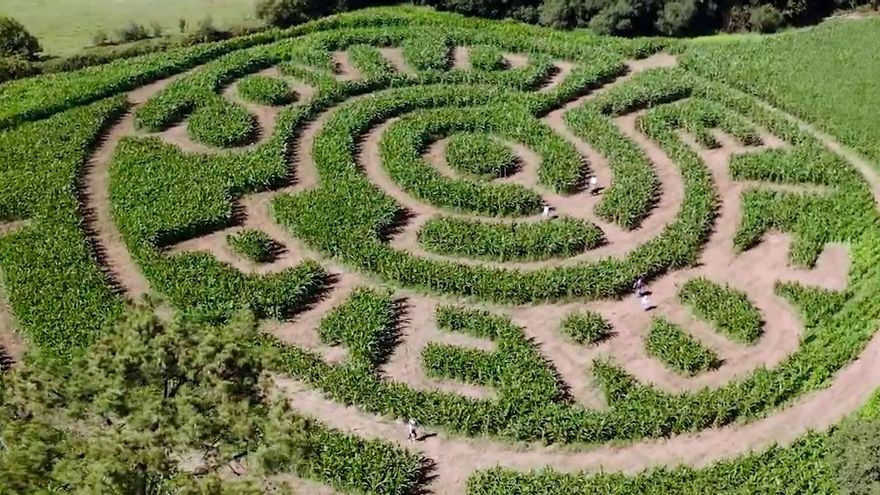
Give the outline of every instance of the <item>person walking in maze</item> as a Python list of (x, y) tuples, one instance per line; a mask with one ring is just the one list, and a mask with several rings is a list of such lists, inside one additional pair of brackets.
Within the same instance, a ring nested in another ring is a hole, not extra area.
[(642, 276), (638, 277), (633, 286), (634, 291), (636, 296), (640, 298), (645, 295), (646, 291), (646, 285)]
[(640, 297), (640, 303), (643, 310), (644, 311), (650, 311), (653, 307), (653, 306), (648, 297), (647, 293), (643, 293)]
[(591, 176), (586, 180), (588, 180), (589, 188), (589, 193), (594, 196), (598, 194), (599, 190), (598, 185), (598, 180), (596, 176)]
[(417, 440), (417, 425), (415, 419), (411, 418), (407, 421), (408, 437), (408, 441), (413, 442)]

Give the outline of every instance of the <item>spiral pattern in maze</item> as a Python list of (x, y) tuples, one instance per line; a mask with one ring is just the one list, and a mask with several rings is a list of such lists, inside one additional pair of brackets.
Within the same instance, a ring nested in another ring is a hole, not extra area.
[[(442, 433), (414, 446), (437, 463), (436, 492), (462, 493), (469, 474), (489, 467), (636, 470), (661, 465), (726, 457), (832, 423), (848, 412), (877, 376), (852, 357), (877, 349), (869, 331), (841, 354), (831, 352), (836, 310), (843, 308), (868, 263), (845, 243), (851, 225), (816, 225), (829, 208), (844, 216), (876, 208), (860, 167), (830, 151), (824, 138), (785, 114), (732, 89), (696, 77), (663, 52), (629, 60), (610, 49), (558, 50), (536, 40), (463, 29), (428, 37), (404, 28), (328, 30), (238, 51), (129, 93), (130, 109), (105, 132), (83, 179), (90, 234), (119, 290), (134, 298), (156, 289), (176, 307), (199, 306), (224, 316), (243, 304), (261, 316), (267, 340), (280, 348), (277, 385), (288, 393), (295, 408), (363, 436), (401, 442), (400, 420), (412, 417)], [(228, 238), (248, 229), (265, 232), (276, 247), (272, 261), (258, 264), (235, 251)], [(649, 311), (632, 291), (638, 278), (645, 279)], [(564, 452), (532, 442), (593, 444)], [(217, 294), (200, 288), (197, 280), (221, 281)], [(614, 440), (632, 441), (620, 449), (603, 445)], [(531, 442), (516, 450), (504, 440)]]

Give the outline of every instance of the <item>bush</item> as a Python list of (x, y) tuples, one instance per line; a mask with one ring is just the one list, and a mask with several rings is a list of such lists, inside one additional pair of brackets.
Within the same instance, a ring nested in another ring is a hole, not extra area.
[(39, 68), (29, 61), (16, 57), (0, 57), (0, 83), (10, 80), (26, 77), (40, 73)]
[(646, 339), (646, 349), (648, 354), (657, 358), (673, 369), (687, 376), (692, 376), (704, 371), (717, 367), (719, 363), (718, 356), (712, 351), (708, 349), (678, 326), (662, 318), (658, 318), (653, 321)]
[(121, 43), (125, 43), (142, 40), (150, 37), (148, 30), (142, 25), (131, 20), (128, 25), (116, 31), (117, 37), (117, 41)]
[(571, 313), (562, 321), (561, 330), (579, 344), (589, 345), (598, 343), (612, 335), (612, 328), (609, 322), (603, 318), (600, 314), (589, 311)]
[(506, 176), (515, 171), (517, 164), (517, 158), (507, 146), (492, 139), (489, 135), (470, 133), (459, 133), (449, 138), (446, 154), (447, 162), (452, 168), (465, 173), (488, 178), (494, 178)]
[(766, 4), (757, 6), (750, 8), (749, 15), (750, 30), (762, 33), (768, 33), (776, 31), (782, 26), (784, 21), (783, 14), (771, 4)]
[(227, 38), (229, 34), (216, 28), (211, 17), (209, 16), (199, 21), (197, 28), (185, 38), (184, 43), (190, 45), (215, 41)]
[(252, 75), (241, 79), (237, 85), (237, 89), (241, 97), (251, 102), (266, 105), (284, 105), (290, 103), (295, 98), (289, 85), (284, 81), (280, 79), (266, 76)]
[(257, 263), (264, 263), (271, 262), (275, 256), (275, 244), (268, 235), (260, 231), (247, 229), (235, 234), (227, 235), (227, 242), (232, 249), (237, 253)]
[(844, 421), (832, 435), (829, 441), (829, 448), (827, 460), (839, 483), (840, 492), (844, 495), (872, 495), (880, 492), (880, 443), (880, 418), (865, 419), (861, 418), (852, 418)]
[(37, 38), (30, 34), (22, 24), (10, 17), (0, 16), (0, 57), (19, 57), (31, 60), (36, 58), (38, 54), (43, 50)]
[(760, 336), (762, 329), (761, 315), (748, 299), (745, 293), (727, 286), (723, 286), (702, 278), (688, 280), (680, 289), (679, 297), (683, 303), (691, 307), (697, 315), (713, 323), (716, 329), (737, 340), (744, 343), (752, 343)]
[(280, 27), (287, 27), (303, 23), (328, 13), (325, 4), (324, 0), (259, 0), (256, 4), (256, 17), (270, 25)]
[(673, 0), (667, 2), (660, 11), (655, 24), (658, 31), (663, 34), (674, 36), (684, 34), (692, 29), (692, 24), (698, 12), (698, 8), (696, 0)]

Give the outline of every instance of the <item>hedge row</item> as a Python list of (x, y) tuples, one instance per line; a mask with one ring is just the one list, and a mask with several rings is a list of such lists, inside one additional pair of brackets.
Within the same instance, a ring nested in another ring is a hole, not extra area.
[(539, 222), (505, 223), (484, 222), (444, 216), (431, 218), (418, 232), (418, 240), (424, 249), (437, 253), (500, 261), (534, 261), (552, 258), (561, 258), (570, 257), (601, 245), (604, 239), (602, 231), (593, 224), (580, 220), (565, 217)]
[[(468, 435), (489, 433), (517, 439), (592, 442), (674, 434), (759, 415), (810, 389), (819, 387), (858, 352), (873, 331), (873, 323), (880, 311), (871, 298), (847, 296), (839, 312), (824, 317), (828, 307), (840, 297), (823, 292), (804, 297), (799, 292), (793, 300), (817, 325), (808, 330), (812, 338), (774, 370), (759, 370), (737, 382), (691, 394), (670, 395), (642, 385), (612, 365), (599, 362), (593, 369), (611, 404), (610, 411), (589, 411), (562, 401), (549, 402), (511, 414), (501, 393), (498, 401), (474, 400), (451, 394), (413, 391), (404, 385), (372, 380), (345, 367), (329, 367), (316, 362), (317, 358), (298, 349), (283, 348), (282, 368), (307, 380), (339, 401), (357, 403), (368, 410), (400, 417), (414, 416), (426, 424), (435, 424)], [(628, 265), (646, 255), (682, 256), (670, 264), (650, 264), (649, 275), (693, 261), (709, 230), (717, 201), (710, 177), (696, 153), (678, 140), (676, 130), (660, 119), (643, 118), (638, 125), (667, 152), (681, 168), (686, 192), (679, 218), (662, 235), (639, 248), (624, 261), (602, 262), (532, 273), (489, 269), (415, 259), (370, 239), (393, 220), (396, 209), (388, 199), (365, 182), (354, 160), (356, 138), (373, 124), (418, 108), (483, 104), (500, 93), (459, 90), (429, 86), (393, 92), (406, 102), (394, 101), (380, 113), (351, 119), (349, 103), (339, 108), (315, 143), (325, 147), (317, 161), (319, 172), (331, 185), (294, 198), (281, 198), (275, 202), (276, 216), (310, 244), (396, 283), (447, 293), (470, 295), (507, 302), (522, 302), (563, 296), (599, 297), (628, 292), (634, 274), (621, 276)], [(647, 101), (664, 101), (704, 91), (703, 82), (682, 78), (677, 72), (663, 71), (664, 78), (636, 79), (629, 84), (657, 84), (648, 90), (628, 89), (603, 95), (611, 108), (635, 108)], [(868, 215), (866, 228), (848, 240), (853, 244), (853, 292), (871, 294), (880, 289), (873, 269), (880, 254), (874, 250), (878, 239), (876, 215)], [(757, 119), (728, 93), (712, 100)], [(332, 211), (344, 221), (326, 225), (326, 211)], [(344, 204), (354, 201), (360, 208), (347, 210)]]
[(241, 146), (251, 143), (256, 136), (258, 128), (255, 117), (244, 108), (236, 104), (220, 99), (214, 104), (200, 107), (193, 112), (188, 121), (187, 128), (190, 136), (197, 141), (212, 146), (223, 148)]
[(300, 468), (301, 476), (317, 480), (349, 493), (365, 493), (381, 495), (408, 495), (418, 488), (425, 470), (426, 461), (422, 458), (390, 443), (378, 440), (365, 440), (355, 435), (324, 427), (316, 423), (311, 423), (308, 428), (307, 443), (304, 447), (306, 452), (304, 465)]
[(515, 172), (518, 165), (518, 160), (515, 154), (506, 146), (486, 134), (468, 133), (458, 133), (449, 138), (446, 150), (446, 158), (448, 165), (462, 173), (488, 179), (507, 176)]
[[(335, 184), (295, 197), (278, 198), (274, 204), (277, 218), (313, 246), (397, 283), (448, 293), (477, 296), (497, 301), (518, 302), (578, 297), (591, 298), (614, 296), (628, 292), (634, 279), (640, 275), (653, 276), (671, 268), (685, 266), (696, 259), (700, 246), (710, 229), (716, 201), (709, 174), (696, 156), (691, 153), (683, 164), (685, 193), (681, 217), (659, 236), (636, 249), (623, 259), (606, 259), (596, 262), (523, 273), (515, 271), (453, 264), (420, 259), (392, 250), (373, 238), (394, 221), (398, 207), (365, 181), (355, 162), (357, 136), (376, 123), (415, 109), (441, 105), (460, 107), (491, 103), (500, 99), (511, 103), (517, 100), (515, 94), (481, 88), (466, 92), (454, 87), (423, 87), (379, 93), (366, 103), (360, 101), (342, 105), (332, 116), (315, 142), (315, 157), (321, 177)], [(323, 216), (328, 210), (346, 221), (328, 224)], [(447, 113), (452, 119), (457, 112), (448, 109)], [(358, 208), (348, 208), (345, 204), (359, 204)], [(374, 107), (370, 112), (363, 107)]]
[[(543, 201), (539, 195), (518, 184), (487, 183), (446, 177), (425, 162), (421, 156), (431, 137), (455, 132), (476, 130), (476, 126), (481, 125), (486, 110), (471, 111), (456, 109), (440, 109), (409, 114), (394, 124), (384, 134), (380, 147), (382, 162), (391, 177), (403, 189), (418, 198), (442, 208), (495, 216), (524, 216), (539, 213)], [(388, 102), (378, 98), (372, 98), (358, 103), (356, 109), (364, 114), (381, 114), (382, 108), (388, 106)]]
[(226, 237), (227, 243), (233, 251), (246, 258), (257, 263), (265, 263), (270, 262), (275, 258), (276, 250), (276, 245), (268, 235), (261, 231), (251, 229), (247, 229), (235, 234), (231, 234)]
[(727, 286), (723, 286), (703, 278), (696, 278), (688, 281), (680, 288), (679, 297), (682, 303), (693, 309), (698, 316), (709, 321), (721, 332), (738, 341), (745, 343), (754, 343), (762, 333), (763, 322), (760, 313), (748, 299), (745, 293)]
[(376, 47), (365, 44), (354, 45), (349, 46), (347, 50), (353, 64), (364, 77), (369, 79), (386, 78), (392, 77), (396, 75), (395, 70), (390, 63), (380, 52)]
[(409, 65), (419, 71), (445, 71), (449, 69), (451, 59), (450, 56), (450, 41), (442, 34), (435, 33), (429, 36), (416, 36), (406, 39), (403, 43), (401, 47), (403, 55)]
[(237, 90), (239, 95), (243, 98), (253, 103), (265, 105), (277, 106), (291, 103), (297, 97), (292, 91), (289, 84), (283, 80), (274, 77), (255, 75), (251, 75), (243, 78), (237, 83)]
[(113, 98), (57, 114), (48, 119), (0, 132), (0, 223), (16, 220), (30, 220), (19, 229), (0, 236), (0, 273), (2, 277), (2, 297), (7, 298), (18, 327), (28, 338), (29, 343), (44, 355), (64, 361), (86, 349), (101, 331), (121, 314), (122, 302), (112, 291), (110, 282), (100, 268), (94, 252), (83, 230), (77, 195), (80, 175), (102, 130), (113, 122), (127, 107), (121, 98)]
[[(165, 246), (231, 226), (234, 217), (229, 195), (237, 191), (257, 190), (282, 181), (286, 173), (283, 149), (272, 150), (273, 140), (252, 155), (223, 157), (185, 154), (175, 147), (151, 138), (126, 138), (117, 147), (111, 172), (110, 190), (113, 201), (114, 218), (129, 248), (150, 282), (178, 307), (193, 307), (219, 316), (228, 315), (243, 307), (254, 310), (258, 315), (283, 318), (310, 301), (323, 284), (325, 273), (317, 263), (307, 262), (279, 273), (265, 276), (246, 275), (205, 253), (186, 253), (170, 257), (160, 251)], [(292, 113), (281, 119), (279, 129), (287, 129)], [(204, 281), (193, 285), (192, 280)]]
[(481, 310), (452, 306), (439, 306), (436, 313), (438, 326), (441, 330), (466, 333), (477, 337), (494, 339), (498, 345), (496, 351), (490, 352), (431, 342), (425, 349), (422, 355), (424, 367), (433, 376), (456, 379), (476, 384), (495, 387), (502, 397), (501, 401), (507, 404), (517, 404), (519, 410), (528, 410), (548, 401), (556, 401), (563, 396), (552, 368), (520, 328), (514, 325), (506, 318)]
[(706, 348), (697, 340), (685, 332), (682, 328), (662, 318), (654, 318), (645, 341), (646, 350), (649, 355), (653, 356), (676, 371), (685, 375), (690, 376), (715, 368), (720, 364), (718, 356), (712, 351)]
[(637, 474), (576, 472), (564, 473), (549, 469), (527, 472), (498, 468), (478, 472), (468, 480), (467, 495), (591, 495), (597, 493), (612, 495), (665, 494), (711, 494), (724, 495), (785, 493), (836, 493), (839, 488), (826, 460), (828, 453), (825, 434), (811, 433), (787, 447), (773, 446), (760, 453), (749, 453), (730, 460), (723, 460), (706, 467), (697, 469), (685, 466), (647, 470)]
[(507, 69), (509, 65), (502, 52), (495, 47), (487, 45), (477, 45), (469, 49), (469, 58), (472, 69), (477, 70), (490, 71)]
[(349, 361), (352, 365), (365, 367), (372, 370), (385, 362), (396, 341), (396, 318), (395, 303), (388, 294), (379, 293), (373, 290), (361, 288), (357, 290), (341, 305), (335, 308), (322, 319), (318, 328), (318, 332), (322, 341), (329, 345), (345, 345), (349, 351)]
[(630, 230), (638, 228), (656, 203), (660, 190), (660, 184), (651, 164), (644, 152), (622, 134), (612, 122), (590, 105), (584, 105), (566, 113), (565, 119), (572, 132), (586, 140), (608, 159), (609, 165), (613, 173), (613, 181), (609, 188), (603, 192), (602, 198), (596, 209), (596, 213), (602, 218)]

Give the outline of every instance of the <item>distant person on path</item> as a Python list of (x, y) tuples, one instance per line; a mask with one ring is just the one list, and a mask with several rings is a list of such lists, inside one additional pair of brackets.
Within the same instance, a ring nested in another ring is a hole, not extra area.
[(588, 178), (589, 190), (590, 194), (594, 196), (598, 194), (599, 192), (598, 184), (598, 180), (596, 176), (591, 176)]
[(652, 309), (654, 307), (653, 306), (650, 301), (647, 294), (643, 294), (640, 296), (640, 300), (641, 306), (644, 311), (648, 311)]
[(548, 205), (544, 205), (543, 208), (543, 214), (542, 212), (543, 217), (550, 217), (550, 215), (551, 207)]
[(415, 419), (410, 418), (407, 424), (408, 432), (408, 441), (413, 442), (417, 440), (417, 425)]
[(643, 277), (638, 277), (633, 286), (634, 291), (636, 296), (640, 298), (645, 295), (646, 291), (646, 285), (644, 281)]

